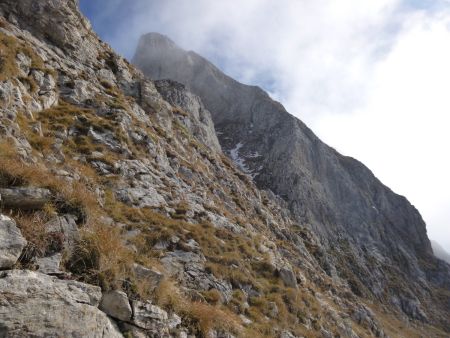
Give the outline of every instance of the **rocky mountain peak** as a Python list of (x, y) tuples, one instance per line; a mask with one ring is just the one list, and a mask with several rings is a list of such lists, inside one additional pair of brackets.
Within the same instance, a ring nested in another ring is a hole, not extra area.
[(159, 33), (153, 32), (142, 35), (139, 41), (138, 48), (157, 48), (178, 49), (178, 46), (167, 36)]

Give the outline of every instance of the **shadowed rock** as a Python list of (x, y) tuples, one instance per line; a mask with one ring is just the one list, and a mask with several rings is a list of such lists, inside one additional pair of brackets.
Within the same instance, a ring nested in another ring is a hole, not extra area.
[(4, 207), (13, 209), (30, 210), (42, 209), (45, 205), (51, 201), (52, 195), (48, 189), (29, 187), (23, 188), (0, 188), (0, 202)]

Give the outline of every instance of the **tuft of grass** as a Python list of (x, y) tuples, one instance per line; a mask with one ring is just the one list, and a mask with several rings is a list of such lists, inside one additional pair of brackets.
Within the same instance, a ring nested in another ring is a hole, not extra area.
[(206, 301), (210, 304), (217, 305), (221, 303), (222, 299), (221, 293), (216, 289), (211, 289), (202, 293), (205, 298)]
[(49, 221), (51, 216), (48, 212), (53, 207), (49, 206), (45, 210), (29, 214), (27, 213), (16, 212), (13, 216), (22, 234), (28, 242), (19, 260), (22, 265), (28, 265), (34, 257), (41, 257), (63, 250), (64, 242), (63, 234), (59, 233), (49, 233), (46, 229), (45, 224)]
[(68, 264), (68, 269), (82, 277), (86, 281), (101, 286), (103, 290), (108, 290), (122, 288), (131, 274), (134, 260), (133, 253), (125, 246), (121, 237), (120, 229), (112, 226), (106, 225), (96, 220), (93, 220), (81, 230), (81, 238), (77, 243)]

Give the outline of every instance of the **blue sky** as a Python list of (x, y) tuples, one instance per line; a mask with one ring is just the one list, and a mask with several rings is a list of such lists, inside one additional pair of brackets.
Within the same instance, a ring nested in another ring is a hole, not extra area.
[[(141, 2), (146, 2), (142, 0), (129, 1), (105, 0), (80, 0), (80, 7), (82, 11), (90, 20), (96, 33), (105, 41), (112, 43), (114, 42), (114, 38), (118, 33), (118, 32), (131, 23), (135, 14), (135, 10), (134, 3)], [(119, 52), (128, 58), (132, 57), (131, 49), (126, 50), (128, 51), (120, 50)], [(131, 39), (136, 40), (135, 36)], [(134, 4), (130, 5), (130, 2)]]
[(183, 48), (195, 51), (209, 59), (228, 74), (245, 83), (261, 86), (284, 105), (288, 111), (303, 120), (326, 142), (341, 152), (361, 160), (386, 184), (398, 193), (404, 195), (420, 210), (426, 221), (430, 237), (437, 240), (450, 252), (450, 158), (448, 151), (450, 140), (449, 126), (450, 96), (450, 4), (449, 0), (313, 0), (108, 0), (80, 0), (81, 9), (91, 21), (96, 32), (120, 54), (131, 59), (140, 35), (152, 31), (166, 34)]

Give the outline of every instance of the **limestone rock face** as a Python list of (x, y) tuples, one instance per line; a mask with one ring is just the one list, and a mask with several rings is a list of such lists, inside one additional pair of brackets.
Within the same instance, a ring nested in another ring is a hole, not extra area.
[(59, 233), (63, 234), (64, 238), (64, 244), (67, 249), (71, 249), (79, 238), (78, 228), (74, 216), (69, 214), (64, 215), (55, 217), (45, 224), (45, 228), (47, 232), (51, 234), (54, 233), (58, 234)]
[(98, 307), (101, 296), (100, 288), (77, 282), (60, 280), (37, 272), (14, 270), (1, 272), (0, 279), (0, 315), (1, 319), (0, 332), (0, 337), (70, 337), (117, 338), (122, 337), (114, 322), (107, 317)]
[(12, 267), (18, 259), (24, 247), (26, 246), (27, 242), (23, 237), (20, 231), (17, 227), (14, 221), (10, 218), (4, 215), (0, 214), (0, 268), (3, 269)]
[[(285, 111), (279, 103), (274, 101), (260, 88), (244, 85), (227, 76), (209, 62), (195, 53), (182, 50), (167, 38), (156, 33), (151, 33), (142, 37), (133, 62), (153, 79), (172, 79), (180, 82), (199, 96), (210, 111), (223, 148), (243, 170), (253, 176), (260, 188), (268, 188), (288, 202), (292, 211), (300, 221), (310, 224), (324, 239), (336, 237), (336, 232), (343, 231), (361, 246), (376, 245), (386, 253), (393, 253), (381, 241), (391, 239), (412, 255), (426, 256), (431, 254), (431, 247), (426, 235), (425, 224), (416, 209), (403, 197), (395, 194), (376, 179), (370, 170), (356, 160), (342, 156), (319, 140), (303, 123)], [(388, 228), (387, 223), (396, 225)]]
[(285, 284), (286, 286), (290, 287), (297, 288), (297, 283), (295, 275), (293, 272), (291, 267), (289, 266), (284, 266), (279, 269), (279, 273), (281, 278)]

